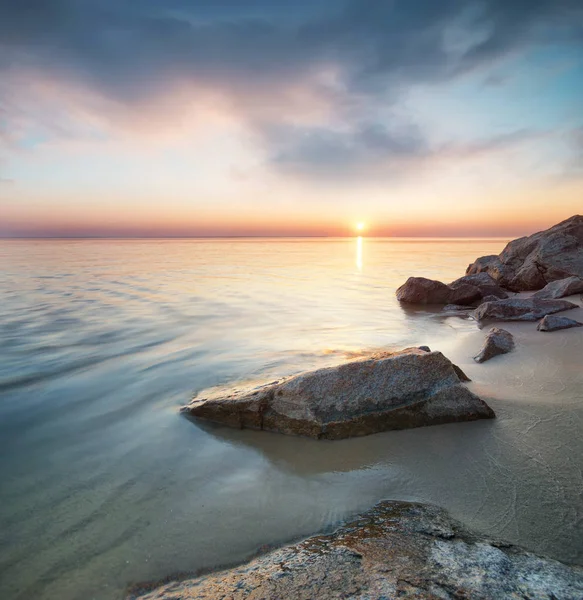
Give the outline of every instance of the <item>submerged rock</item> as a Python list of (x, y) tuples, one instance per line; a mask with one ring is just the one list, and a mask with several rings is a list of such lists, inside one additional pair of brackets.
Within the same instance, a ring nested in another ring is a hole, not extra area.
[(416, 304), (469, 304), (481, 298), (481, 294), (477, 287), (467, 284), (461, 284), (455, 288), (453, 288), (439, 281), (420, 277), (411, 277), (396, 291), (397, 299), (401, 302)]
[(493, 327), (487, 335), (483, 346), (479, 354), (474, 359), (477, 363), (482, 363), (498, 355), (510, 352), (514, 347), (514, 339), (511, 333), (503, 329)]
[(372, 600), (386, 600), (394, 598), (491, 600), (505, 598), (576, 600), (583, 598), (583, 569), (538, 556), (511, 544), (490, 539), (467, 530), (440, 508), (402, 502), (382, 502), (371, 510), (329, 535), (317, 535), (297, 544), (273, 551), (242, 566), (159, 586), (135, 586), (127, 600), (213, 600), (217, 598), (271, 600), (290, 598), (297, 600), (352, 598)]
[(466, 275), (486, 273), (493, 277), (500, 285), (513, 291), (539, 290), (551, 282), (573, 276), (583, 279), (583, 216), (576, 215), (544, 231), (525, 237), (514, 240), (508, 244), (499, 256), (492, 255), (481, 257), (468, 267)]
[(583, 324), (575, 320), (562, 316), (549, 315), (544, 317), (537, 326), (537, 331), (547, 332), (583, 326)]
[(573, 276), (571, 277), (555, 281), (548, 284), (541, 290), (537, 292), (533, 295), (534, 298), (549, 299), (555, 299), (580, 293), (583, 293), (583, 279)]
[(328, 368), (321, 369), (257, 387), (245, 389), (220, 388), (199, 395), (182, 411), (188, 415), (213, 421), (237, 428), (249, 428), (326, 439), (338, 439), (375, 433), (382, 431), (495, 417), (491, 408), (462, 384), (467, 378), (461, 370), (439, 352), (428, 352), (423, 349), (412, 348), (396, 353), (386, 353)]
[(494, 320), (511, 321), (515, 320), (524, 321), (535, 321), (540, 319), (547, 315), (571, 309), (578, 308), (578, 305), (564, 300), (548, 300), (533, 298), (512, 298), (509, 299), (483, 303), (475, 310), (474, 315), (478, 321), (487, 320)]

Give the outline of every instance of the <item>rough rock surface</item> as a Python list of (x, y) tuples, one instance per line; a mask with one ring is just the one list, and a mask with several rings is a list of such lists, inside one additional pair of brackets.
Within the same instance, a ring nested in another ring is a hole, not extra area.
[(483, 297), (480, 302), (480, 304), (487, 302), (495, 302), (499, 300), (501, 298), (492, 295), (488, 295), (488, 296)]
[(397, 297), (399, 301), (414, 304), (430, 304), (465, 305), (471, 304), (478, 301), (485, 296), (493, 296), (497, 298), (508, 298), (507, 294), (487, 272), (461, 277), (448, 285), (436, 280), (419, 277), (410, 277), (397, 291)]
[(470, 304), (483, 296), (477, 287), (467, 284), (461, 284), (453, 288), (439, 281), (429, 279), (421, 277), (410, 277), (402, 286), (397, 289), (397, 299), (402, 302), (414, 304)]
[(444, 305), (443, 311), (446, 312), (459, 312), (470, 311), (474, 310), (474, 306), (463, 305), (449, 304), (445, 306)]
[(375, 433), (382, 431), (495, 417), (491, 408), (462, 384), (468, 377), (439, 352), (427, 352), (416, 347), (395, 353), (384, 353), (368, 358), (310, 372), (254, 388), (238, 389), (219, 388), (199, 395), (182, 411), (190, 416), (215, 421), (232, 427), (257, 429), (324, 439), (338, 439)]
[(544, 317), (537, 326), (537, 331), (547, 332), (583, 326), (583, 324), (573, 319), (562, 316), (549, 315)]
[(214, 600), (218, 598), (233, 600), (279, 600), (285, 598), (304, 600), (358, 599), (377, 600), (398, 598), (442, 600), (466, 599), (485, 600), (508, 598), (540, 600), (580, 600), (583, 596), (583, 569), (538, 556), (515, 546), (471, 533), (437, 507), (399, 502), (382, 502), (368, 512), (329, 535), (319, 535), (272, 552), (239, 567), (159, 586), (135, 586), (128, 596), (128, 600)]
[(483, 346), (478, 355), (474, 359), (477, 363), (482, 363), (498, 355), (510, 352), (514, 347), (514, 339), (511, 333), (503, 329), (493, 327), (487, 335)]
[(533, 295), (534, 298), (551, 299), (555, 299), (580, 293), (583, 293), (583, 279), (573, 276), (571, 277), (554, 281), (548, 284), (541, 290), (537, 292)]
[(455, 289), (463, 285), (471, 285), (479, 289), (481, 298), (488, 296), (493, 296), (499, 299), (503, 299), (508, 298), (508, 293), (500, 287), (498, 283), (486, 272), (479, 273), (468, 275), (462, 277), (449, 284), (450, 287)]
[(474, 312), (474, 317), (479, 321), (485, 320), (520, 321), (535, 321), (540, 319), (547, 315), (571, 309), (578, 308), (578, 305), (564, 300), (548, 300), (533, 298), (512, 298), (493, 302), (487, 302), (480, 305)]
[(481, 257), (468, 267), (466, 274), (471, 275), (484, 272), (492, 276), (502, 287), (515, 291), (539, 290), (552, 281), (574, 276), (583, 279), (583, 216), (576, 215), (548, 229), (510, 242), (499, 256), (492, 255)]

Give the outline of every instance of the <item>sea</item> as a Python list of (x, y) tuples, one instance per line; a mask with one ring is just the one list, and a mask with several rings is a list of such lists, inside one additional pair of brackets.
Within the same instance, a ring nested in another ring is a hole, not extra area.
[[(565, 562), (583, 564), (583, 332), (579, 329), (540, 334), (533, 323), (504, 324), (516, 336), (516, 351), (480, 365), (473, 362), (485, 334), (470, 317), (445, 315), (440, 310), (401, 307), (394, 290), (410, 276), (426, 276), (448, 282), (464, 274), (468, 264), (481, 255), (500, 253), (507, 239), (392, 239), (359, 237), (338, 239), (0, 240), (0, 598), (8, 600), (113, 600), (123, 598), (129, 585), (238, 563), (267, 548), (326, 530), (386, 498), (437, 504), (471, 528)], [(424, 344), (443, 352), (471, 376), (470, 388), (493, 406), (497, 419), (389, 432), (334, 443), (187, 421), (178, 410), (199, 392), (213, 385), (267, 380), (352, 359), (372, 352)]]

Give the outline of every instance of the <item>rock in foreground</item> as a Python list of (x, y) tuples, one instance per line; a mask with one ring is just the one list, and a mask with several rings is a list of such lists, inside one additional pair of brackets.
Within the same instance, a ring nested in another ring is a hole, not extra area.
[(578, 308), (578, 305), (564, 300), (548, 300), (533, 298), (513, 298), (509, 299), (483, 303), (475, 310), (474, 315), (478, 321), (489, 320), (514, 321), (535, 321), (540, 319), (547, 315), (576, 308)]
[(495, 417), (493, 410), (461, 383), (468, 379), (460, 369), (439, 352), (427, 352), (417, 347), (395, 353), (386, 353), (334, 367), (324, 368), (258, 387), (243, 389), (216, 389), (200, 395), (182, 410), (189, 416), (205, 419), (238, 428), (248, 428), (323, 439), (336, 439), (366, 435), (383, 431)]
[(483, 346), (479, 354), (474, 359), (477, 363), (482, 363), (498, 355), (509, 353), (514, 347), (514, 339), (511, 333), (503, 329), (493, 327), (487, 335)]
[(555, 299), (580, 293), (583, 293), (583, 279), (573, 276), (568, 278), (555, 281), (548, 284), (541, 290), (537, 292), (533, 295), (534, 298), (551, 299)]
[(560, 316), (550, 315), (543, 318), (537, 327), (537, 331), (548, 332), (577, 327), (582, 327), (583, 323), (577, 321), (566, 317)]
[(466, 530), (439, 508), (401, 502), (382, 502), (371, 510), (332, 534), (315, 536), (295, 545), (282, 548), (252, 561), (244, 566), (207, 575), (198, 578), (170, 583), (154, 589), (136, 586), (127, 600), (214, 600), (221, 597), (236, 600), (278, 600), (285, 598), (299, 600), (348, 598), (374, 600), (398, 598), (488, 600), (506, 598), (577, 600), (583, 599), (583, 569), (538, 556), (512, 545), (482, 537)]
[(507, 245), (501, 254), (481, 257), (468, 267), (466, 274), (471, 275), (485, 272), (494, 278), (502, 287), (515, 291), (539, 290), (551, 282), (573, 276), (583, 279), (583, 216), (576, 215), (544, 231), (525, 237), (514, 240)]

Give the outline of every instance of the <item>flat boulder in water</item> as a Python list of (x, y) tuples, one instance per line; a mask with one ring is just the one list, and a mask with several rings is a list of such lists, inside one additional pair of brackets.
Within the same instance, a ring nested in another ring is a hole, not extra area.
[(544, 317), (537, 326), (537, 331), (549, 332), (583, 326), (583, 324), (575, 320), (562, 316), (550, 315)]
[(492, 328), (487, 335), (483, 346), (479, 354), (474, 359), (477, 363), (482, 363), (496, 356), (508, 353), (514, 349), (514, 339), (511, 333), (503, 329), (497, 328)]
[(493, 302), (487, 302), (482, 304), (475, 310), (474, 315), (478, 321), (489, 320), (512, 321), (536, 321), (547, 315), (576, 308), (578, 308), (578, 305), (564, 300), (548, 300), (533, 298), (512, 298)]
[(498, 282), (502, 287), (515, 291), (539, 290), (551, 282), (573, 276), (583, 279), (583, 216), (576, 215), (546, 230), (511, 241), (500, 254), (481, 257), (468, 267), (466, 275), (479, 274), (485, 272)]
[(495, 417), (493, 410), (462, 383), (468, 379), (460, 369), (439, 352), (428, 352), (416, 347), (395, 353), (384, 353), (372, 357), (306, 373), (268, 384), (246, 389), (221, 388), (200, 394), (182, 411), (189, 416), (208, 420), (238, 428), (248, 428), (323, 439), (337, 439), (366, 435), (383, 431)]
[(533, 554), (519, 547), (471, 532), (455, 521), (442, 508), (404, 502), (382, 502), (372, 509), (328, 535), (318, 535), (294, 545), (284, 547), (259, 557), (244, 565), (190, 579), (156, 585), (136, 586), (129, 593), (128, 600), (212, 600), (220, 598), (235, 600), (271, 600), (287, 598), (297, 600), (329, 600), (341, 598), (384, 600), (397, 598), (494, 600), (505, 598), (575, 600), (583, 599), (583, 569)]
[(583, 293), (583, 279), (573, 276), (571, 277), (554, 281), (548, 284), (541, 290), (537, 292), (533, 295), (534, 298), (551, 299), (555, 299), (580, 293)]

